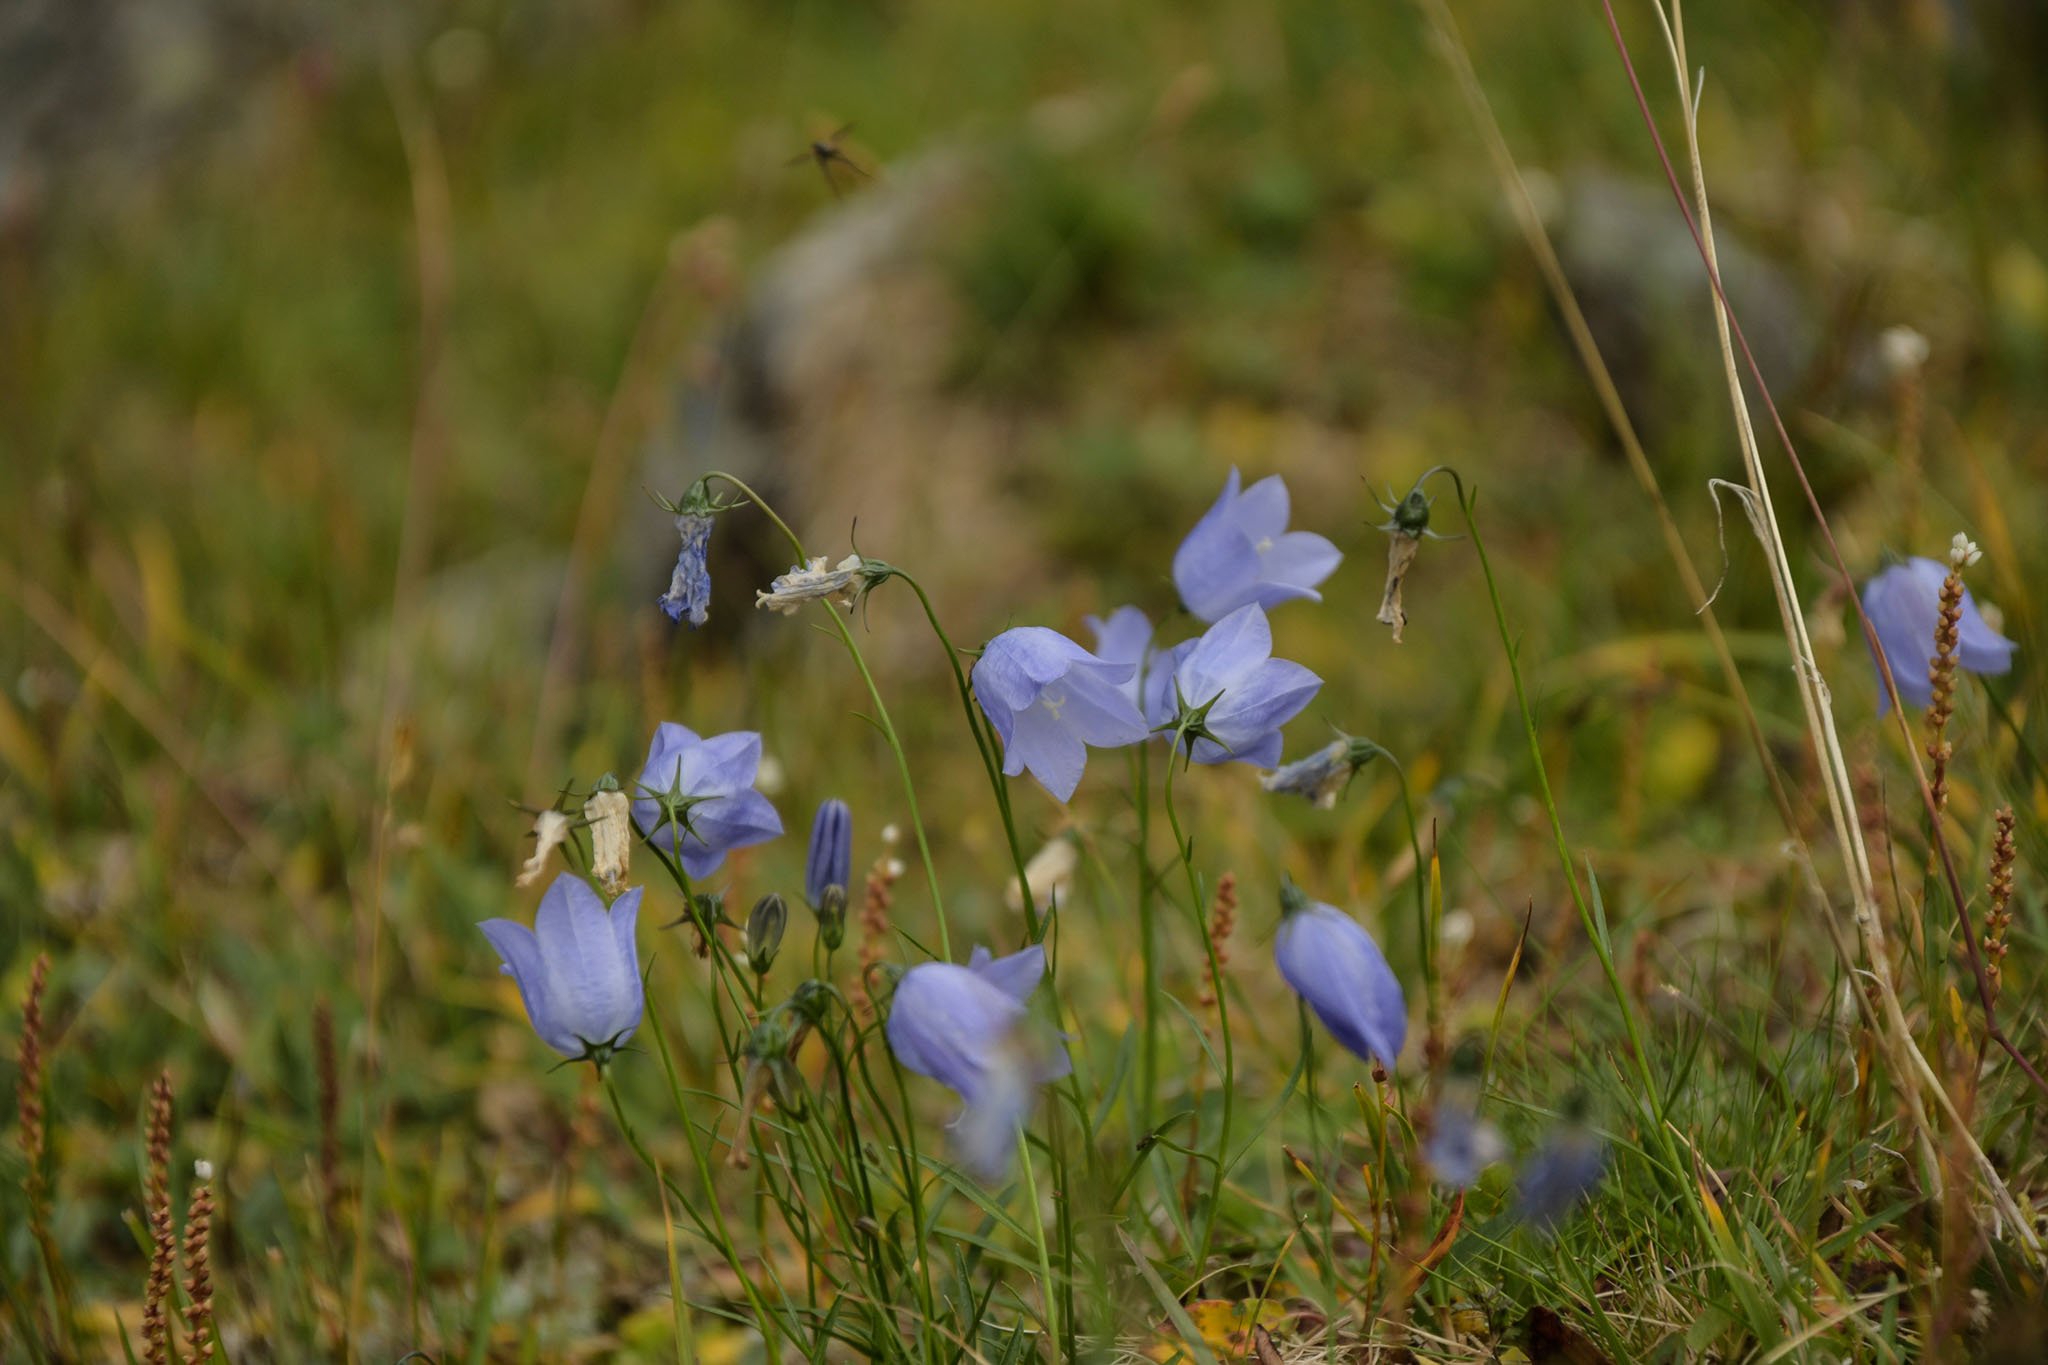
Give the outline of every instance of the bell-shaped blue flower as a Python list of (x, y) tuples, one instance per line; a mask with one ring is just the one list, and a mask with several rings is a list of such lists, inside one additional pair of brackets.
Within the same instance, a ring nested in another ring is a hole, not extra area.
[(515, 979), (531, 1024), (544, 1042), (565, 1057), (603, 1061), (632, 1036), (643, 1014), (644, 992), (637, 961), (635, 928), (642, 890), (634, 887), (609, 907), (581, 878), (565, 873), (557, 877), (542, 899), (533, 928), (504, 918), (488, 919), (477, 926), (503, 959), (502, 971)]
[(1454, 1103), (1440, 1106), (1435, 1112), (1433, 1128), (1420, 1151), (1436, 1182), (1454, 1189), (1467, 1189), (1476, 1183), (1485, 1168), (1507, 1156), (1506, 1142), (1494, 1126), (1483, 1119), (1469, 1106)]
[(1029, 1024), (1025, 1002), (1044, 976), (1044, 948), (1036, 945), (996, 960), (984, 948), (976, 948), (966, 966), (931, 961), (908, 969), (896, 987), (884, 1030), (892, 1052), (906, 1069), (939, 1081), (960, 1095), (966, 1108), (953, 1126), (965, 1163), (984, 1178), (995, 1179), (1007, 1168), (1017, 1125), (1028, 1115), (1039, 1085), (1069, 1074), (1072, 1065), (1062, 1042)]
[(1311, 901), (1290, 882), (1281, 891), (1282, 921), (1275, 938), (1275, 958), (1282, 976), (1340, 1043), (1357, 1056), (1392, 1070), (1406, 1038), (1407, 1018), (1404, 992), (1377, 944), (1354, 919), (1328, 904)]
[(1175, 584), (1187, 609), (1203, 621), (1215, 622), (1248, 603), (1267, 608), (1298, 598), (1322, 600), (1315, 588), (1338, 567), (1343, 556), (1327, 538), (1311, 532), (1287, 530), (1290, 511), (1288, 491), (1279, 475), (1270, 476), (1241, 491), (1239, 471), (1233, 466), (1219, 499), (1192, 529), (1176, 552), (1172, 568)]
[(1125, 605), (1114, 610), (1106, 619), (1089, 615), (1083, 620), (1096, 637), (1095, 655), (1108, 663), (1130, 665), (1134, 672), (1118, 689), (1136, 706), (1143, 710), (1143, 686), (1148, 667), (1156, 655), (1151, 646), (1154, 628), (1142, 610), (1135, 606)]
[(1439, 1082), (1437, 1096), (1430, 1111), (1421, 1154), (1436, 1183), (1462, 1190), (1475, 1184), (1485, 1168), (1506, 1158), (1508, 1147), (1498, 1129), (1479, 1115), (1486, 1055), (1476, 1037), (1461, 1040)]
[(658, 726), (636, 785), (632, 812), (636, 824), (654, 844), (678, 856), (686, 872), (695, 879), (707, 876), (720, 865), (728, 851), (764, 842), (783, 833), (780, 817), (766, 796), (752, 788), (762, 756), (761, 736), (755, 732), (731, 732), (705, 739), (683, 725), (665, 722)]
[(837, 886), (843, 891), (849, 886), (851, 866), (852, 822), (849, 806), (842, 800), (834, 798), (820, 803), (814, 818), (805, 865), (805, 893), (808, 904), (815, 910), (824, 904), (827, 887)]
[(1567, 1100), (1562, 1117), (1523, 1164), (1517, 1179), (1516, 1204), (1517, 1214), (1540, 1233), (1551, 1235), (1582, 1198), (1592, 1193), (1604, 1176), (1608, 1154), (1606, 1141), (1587, 1124), (1589, 1106), (1583, 1094), (1575, 1091)]
[(1027, 770), (1059, 801), (1070, 799), (1085, 769), (1086, 746), (1119, 747), (1144, 740), (1150, 729), (1123, 687), (1136, 674), (1134, 664), (1107, 662), (1060, 634), (1045, 627), (1019, 627), (1003, 632), (988, 643), (971, 672), (974, 695), (1004, 744), (1004, 773), (1014, 777)]
[(675, 524), (681, 538), (681, 545), (669, 588), (658, 600), (658, 604), (672, 622), (680, 623), (686, 618), (693, 629), (707, 622), (710, 587), (708, 564), (708, 545), (714, 519), (708, 515), (684, 512), (676, 515)]
[[(1915, 557), (1881, 571), (1865, 584), (1861, 602), (1892, 669), (1901, 701), (1924, 709), (1932, 700), (1930, 668), (1934, 658), (1941, 589), (1949, 568), (1934, 559)], [(1960, 605), (1958, 663), (1962, 669), (1979, 674), (2001, 674), (2009, 670), (2017, 644), (1992, 629), (1982, 616), (1968, 590), (1964, 589)], [(1889, 711), (1890, 699), (1879, 663), (1873, 655), (1873, 666), (1878, 668), (1879, 715)]]
[(1221, 619), (1176, 658), (1166, 694), (1189, 708), (1208, 708), (1202, 722), (1207, 737), (1194, 739), (1191, 754), (1194, 762), (1212, 764), (1236, 760), (1267, 768), (1276, 767), (1282, 752), (1281, 726), (1306, 707), (1323, 684), (1317, 675), (1299, 663), (1271, 658), (1271, 631), (1264, 611), (1250, 604)]

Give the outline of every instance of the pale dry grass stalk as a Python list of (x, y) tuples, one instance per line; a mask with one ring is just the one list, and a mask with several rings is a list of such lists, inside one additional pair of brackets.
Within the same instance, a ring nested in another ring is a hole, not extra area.
[(1712, 595), (1700, 577), (1661, 490), (1661, 484), (1633, 424), (1493, 112), (1445, 0), (1415, 0), (1430, 22), (1442, 54), (1484, 143), (1517, 224), (1565, 324), (1566, 330), (1638, 483), (1654, 509), (1663, 543), (1711, 646), (1730, 695), (1736, 702), (1782, 821), (1796, 836), (1797, 822), (1777, 764), (1712, 605)]
[[(2000, 1175), (1971, 1135), (1948, 1090), (1914, 1040), (1894, 983), (1884, 928), (1877, 912), (1870, 859), (1855, 812), (1855, 794), (1834, 721), (1830, 694), (1819, 668), (1796, 591), (1736, 360), (1733, 312), (1722, 288), (1698, 139), (1696, 102), (1688, 82), (1681, 0), (1671, 0), (1670, 14), (1657, 7), (1681, 100), (1697, 217), (1695, 232), (1714, 292), (1716, 326), (1751, 498), (1751, 520), (1765, 549), (1810, 736), (1821, 762), (1830, 814), (1850, 882), (1854, 921), (1863, 943), (1865, 968), (1874, 986), (1883, 1026), (1878, 1032), (1911, 1120), (1932, 1196), (1940, 1197), (1941, 1161), (1921, 1091), (1931, 1092), (1953, 1125), (1955, 1141), (1964, 1148), (2001, 1215), (2013, 1222), (2026, 1249), (2038, 1258), (2041, 1244)], [(1609, 5), (1608, 16), (1617, 45), (1626, 54)], [(1779, 434), (1791, 451), (1789, 437), (1778, 422)], [(1925, 785), (1915, 754), (1916, 777)]]
[(146, 1365), (167, 1365), (171, 1346), (169, 1320), (171, 1291), (177, 1249), (168, 1186), (172, 1115), (172, 1090), (168, 1070), (160, 1073), (151, 1090), (146, 1141), (145, 1213), (152, 1242), (152, 1255), (146, 1284), (142, 1327)]

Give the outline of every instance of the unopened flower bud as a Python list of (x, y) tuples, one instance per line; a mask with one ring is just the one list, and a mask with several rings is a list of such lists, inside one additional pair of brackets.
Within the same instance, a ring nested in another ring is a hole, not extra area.
[(847, 909), (847, 892), (845, 886), (834, 884), (825, 888), (816, 909), (819, 936), (828, 951), (839, 949), (843, 941)]
[(788, 915), (785, 901), (780, 895), (771, 893), (758, 900), (750, 912), (745, 929), (745, 950), (748, 963), (757, 976), (765, 976), (772, 964), (786, 928)]
[(845, 801), (834, 798), (822, 802), (816, 810), (806, 858), (805, 877), (805, 898), (814, 908), (820, 906), (827, 887), (838, 886), (844, 892), (851, 875), (852, 820), (850, 810)]
[(796, 1015), (814, 1027), (822, 1024), (832, 999), (832, 988), (825, 983), (816, 979), (808, 979), (800, 984), (790, 998), (789, 1007)]

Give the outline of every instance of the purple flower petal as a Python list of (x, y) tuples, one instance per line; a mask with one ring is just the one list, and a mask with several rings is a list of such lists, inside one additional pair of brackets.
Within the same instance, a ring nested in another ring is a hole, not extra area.
[[(1271, 633), (1263, 610), (1254, 603), (1240, 608), (1212, 626), (1178, 662), (1171, 681), (1188, 706), (1210, 706), (1204, 723), (1214, 738), (1197, 739), (1189, 752), (1194, 762), (1211, 764), (1238, 760), (1269, 768), (1278, 763), (1283, 746), (1279, 727), (1302, 711), (1320, 689), (1321, 679), (1296, 662), (1270, 659)], [(1159, 699), (1170, 708), (1170, 691)], [(1161, 723), (1172, 721), (1170, 710)]]
[(991, 1050), (1001, 1045), (1024, 1012), (1023, 1004), (966, 968), (936, 961), (911, 968), (897, 986), (884, 1030), (892, 1051), (905, 1068), (937, 1080), (970, 1101), (977, 1090)]
[(1096, 637), (1096, 656), (1111, 664), (1129, 664), (1134, 669), (1131, 677), (1119, 685), (1127, 698), (1142, 709), (1142, 691), (1145, 680), (1146, 665), (1152, 654), (1151, 645), (1154, 629), (1144, 612), (1134, 606), (1127, 605), (1118, 608), (1106, 619), (1089, 616), (1083, 620)]
[(505, 962), (505, 969), (517, 982), (530, 1021), (543, 1041), (563, 1056), (580, 1057), (589, 1045), (622, 1043), (634, 1033), (644, 1009), (644, 988), (639, 975), (634, 934), (642, 892), (637, 888), (623, 895), (609, 910), (587, 883), (569, 873), (558, 877), (543, 897), (533, 930), (507, 919), (488, 919), (478, 926)]
[(1028, 769), (1055, 799), (1066, 803), (1072, 796), (1086, 767), (1086, 744), (1054, 711), (1043, 705), (1036, 705), (1016, 715), (1013, 739), (1006, 751), (1004, 772), (1012, 777)]
[[(1903, 702), (1923, 708), (1932, 702), (1931, 668), (1935, 653), (1935, 637), (1939, 622), (1940, 593), (1949, 568), (1933, 559), (1916, 557), (1887, 568), (1866, 583), (1861, 600)], [(1980, 674), (1998, 674), (2008, 670), (2016, 644), (1990, 629), (1966, 588), (1962, 596), (1958, 635), (1958, 662), (1961, 668)], [(1879, 716), (1889, 711), (1890, 699), (1876, 651), (1871, 659), (1878, 672)]]
[[(731, 850), (764, 842), (783, 833), (782, 821), (770, 802), (752, 787), (761, 759), (761, 740), (758, 732), (730, 732), (704, 740), (685, 727), (665, 722), (658, 727), (650, 748), (648, 761), (635, 781), (632, 811), (635, 824), (660, 846), (681, 857), (690, 876), (703, 877), (716, 869)], [(666, 821), (665, 808), (655, 794), (672, 792), (695, 801), (683, 814), (688, 834)]]
[(1063, 1047), (1034, 1032), (1023, 1003), (1044, 973), (1044, 949), (1035, 946), (997, 960), (984, 948), (976, 948), (967, 967), (933, 962), (912, 967), (899, 982), (884, 1026), (892, 1053), (904, 1068), (939, 1081), (958, 1093), (967, 1106), (953, 1128), (963, 1160), (985, 1179), (995, 1179), (1007, 1168), (1017, 1127), (1031, 1111), (1037, 1085), (1070, 1073), (1072, 1064)]
[(1104, 661), (1065, 637), (1044, 627), (1022, 627), (1003, 632), (988, 643), (972, 672), (973, 693), (1004, 746), (1003, 772), (1013, 777), (1028, 770), (1057, 800), (1069, 800), (1085, 768), (1086, 746), (1113, 747), (1141, 741), (1149, 731), (1127, 687), (1139, 671), (1134, 663)]
[(621, 955), (606, 907), (595, 891), (579, 878), (566, 873), (558, 876), (542, 899), (534, 929), (547, 976), (549, 997), (564, 1028), (586, 1043), (601, 1043), (638, 1021), (640, 1001), (637, 971), (631, 957)]
[(547, 992), (548, 980), (535, 934), (528, 927), (508, 919), (492, 918), (477, 925), (504, 961), (503, 971), (516, 981), (530, 1024), (545, 1043), (563, 1056), (573, 1056), (581, 1050), (573, 1035), (556, 1016)]
[(1283, 977), (1342, 1045), (1362, 1059), (1374, 1060), (1391, 1071), (1405, 1041), (1407, 1022), (1405, 1000), (1400, 985), (1377, 945), (1353, 919), (1327, 904), (1315, 903), (1284, 917), (1275, 939), (1275, 959)]
[(987, 947), (976, 947), (971, 954), (967, 969), (1021, 1003), (1027, 999), (1042, 980), (1045, 968), (1045, 953), (1042, 945), (1034, 945), (999, 959), (993, 959)]
[(843, 889), (850, 886), (852, 826), (850, 809), (844, 801), (834, 798), (821, 803), (816, 812), (806, 857), (805, 892), (808, 904), (815, 910), (823, 904), (826, 888), (836, 885)]
[(1289, 497), (1283, 481), (1275, 474), (1240, 491), (1240, 474), (1233, 468), (1217, 501), (1197, 523), (1176, 551), (1172, 574), (1187, 610), (1206, 622), (1216, 622), (1244, 605), (1276, 606), (1281, 602), (1303, 597), (1321, 600), (1315, 588), (1336, 569), (1342, 555), (1327, 539), (1309, 532), (1288, 533)]

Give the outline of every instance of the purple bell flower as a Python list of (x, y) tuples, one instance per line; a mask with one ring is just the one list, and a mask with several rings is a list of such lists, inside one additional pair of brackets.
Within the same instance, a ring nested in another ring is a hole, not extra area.
[(632, 1036), (643, 1014), (644, 990), (637, 963), (635, 928), (642, 890), (634, 887), (609, 907), (581, 878), (565, 873), (558, 876), (542, 899), (533, 928), (499, 917), (477, 925), (503, 959), (502, 971), (516, 981), (530, 1022), (543, 1042), (565, 1057), (602, 1061)]
[(1516, 1203), (1518, 1215), (1540, 1233), (1550, 1236), (1581, 1199), (1592, 1193), (1604, 1177), (1608, 1154), (1606, 1141), (1587, 1125), (1587, 1103), (1583, 1095), (1575, 1094), (1567, 1099), (1564, 1116), (1523, 1164), (1517, 1179)]
[[(1915, 557), (1883, 570), (1867, 582), (1862, 593), (1862, 605), (1892, 670), (1900, 698), (1905, 703), (1924, 708), (1933, 700), (1929, 670), (1934, 658), (1941, 588), (1949, 567), (1933, 559)], [(1961, 598), (1958, 658), (1959, 667), (1977, 674), (2001, 674), (2007, 672), (2017, 645), (1987, 625), (1966, 587)], [(1873, 666), (1878, 668), (1879, 716), (1887, 714), (1891, 703), (1881, 667), (1873, 654)]]
[(1219, 499), (1192, 529), (1176, 552), (1171, 572), (1187, 610), (1206, 622), (1215, 622), (1248, 603), (1267, 608), (1298, 598), (1322, 600), (1315, 587), (1335, 571), (1343, 556), (1327, 538), (1309, 531), (1288, 532), (1289, 494), (1279, 475), (1268, 476), (1240, 492), (1240, 472), (1233, 466)]
[(686, 618), (693, 629), (705, 624), (708, 618), (710, 583), (708, 567), (708, 544), (713, 522), (712, 516), (687, 512), (676, 514), (675, 525), (681, 537), (681, 546), (669, 588), (658, 600), (658, 604), (672, 622), (680, 623)]
[(1506, 1143), (1496, 1128), (1479, 1116), (1470, 1100), (1459, 1098), (1440, 1103), (1435, 1112), (1434, 1125), (1421, 1150), (1423, 1158), (1437, 1182), (1451, 1188), (1468, 1189), (1477, 1182), (1484, 1168), (1504, 1159), (1507, 1154)]
[(805, 892), (807, 902), (814, 910), (824, 905), (826, 888), (836, 886), (844, 892), (850, 884), (852, 828), (850, 809), (844, 801), (834, 798), (821, 803), (815, 815), (806, 859)]
[(1013, 777), (1028, 769), (1055, 798), (1065, 803), (1072, 796), (1085, 768), (1086, 746), (1119, 747), (1144, 740), (1150, 729), (1123, 687), (1136, 673), (1134, 664), (1107, 662), (1053, 630), (1042, 627), (1020, 627), (1003, 632), (988, 643), (972, 671), (973, 691), (1004, 745), (1004, 773)]
[(634, 789), (633, 815), (636, 825), (654, 844), (677, 855), (691, 878), (708, 877), (731, 850), (764, 842), (784, 832), (780, 818), (768, 798), (752, 788), (762, 755), (761, 736), (755, 732), (731, 732), (705, 739), (680, 724), (665, 722), (658, 727)]
[(1142, 610), (1127, 604), (1114, 610), (1107, 619), (1087, 615), (1084, 621), (1096, 638), (1095, 655), (1107, 663), (1131, 665), (1132, 676), (1118, 689), (1140, 710), (1144, 709), (1143, 688), (1148, 668), (1157, 654), (1151, 647), (1155, 629)]
[(986, 948), (976, 947), (966, 966), (931, 961), (908, 969), (897, 985), (884, 1030), (892, 1052), (906, 1069), (939, 1081), (960, 1095), (966, 1107), (953, 1126), (965, 1163), (986, 1179), (997, 1179), (1007, 1168), (1017, 1125), (1029, 1114), (1038, 1086), (1069, 1074), (1072, 1065), (1063, 1044), (1029, 1024), (1025, 1002), (1043, 977), (1045, 961), (1043, 946), (1037, 946), (994, 960)]
[(1203, 722), (1209, 737), (1193, 740), (1192, 761), (1209, 764), (1240, 760), (1265, 768), (1276, 767), (1282, 752), (1280, 726), (1304, 709), (1323, 685), (1319, 677), (1301, 664), (1271, 658), (1271, 631), (1262, 608), (1248, 604), (1217, 622), (1199, 639), (1171, 652), (1172, 673), (1160, 692), (1147, 693), (1148, 706), (1156, 701), (1167, 709), (1162, 723), (1172, 723), (1175, 697), (1191, 709), (1211, 705)]
[(1344, 1048), (1391, 1071), (1405, 1041), (1407, 1018), (1404, 992), (1378, 946), (1354, 919), (1326, 903), (1310, 902), (1301, 890), (1288, 882), (1280, 892), (1283, 917), (1275, 938), (1275, 958), (1282, 976)]

